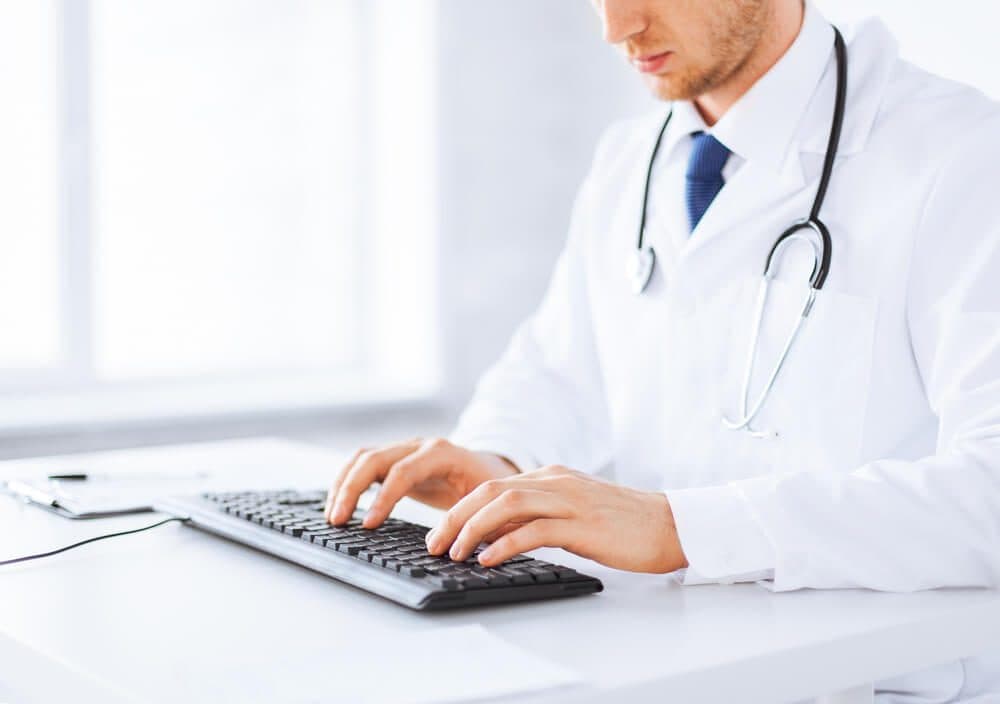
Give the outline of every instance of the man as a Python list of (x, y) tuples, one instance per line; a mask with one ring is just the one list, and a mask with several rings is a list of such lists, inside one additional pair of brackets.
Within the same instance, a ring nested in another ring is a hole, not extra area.
[[(570, 234), (540, 309), (518, 330), (503, 357), (484, 377), (451, 439), (420, 439), (357, 453), (335, 478), (328, 503), (329, 520), (344, 522), (369, 484), (382, 482), (364, 525), (376, 527), (404, 494), (449, 511), (427, 538), (430, 552), (464, 560), (482, 540), (493, 543), (478, 559), (487, 566), (540, 546), (560, 547), (620, 569), (663, 574), (685, 568), (684, 582), (757, 580), (775, 590), (857, 587), (901, 591), (950, 586), (1000, 585), (1000, 216), (993, 185), (1000, 158), (1000, 110), (977, 92), (925, 73), (899, 59), (894, 41), (877, 21), (845, 30), (849, 62), (845, 121), (822, 215), (832, 234), (831, 270), (754, 424), (756, 434), (728, 428), (722, 419), (738, 416), (743, 398), (757, 399), (802, 308), (814, 256), (809, 246), (789, 246), (769, 293), (747, 394), (741, 386), (753, 335), (755, 296), (768, 252), (780, 234), (811, 211), (827, 149), (837, 78), (833, 28), (802, 0), (596, 0), (607, 41), (618, 46), (673, 112), (653, 164), (645, 238), (657, 254), (646, 292), (635, 297), (621, 267), (635, 245), (646, 167), (666, 112), (614, 126), (604, 135), (575, 207)], [(950, 702), (999, 688), (997, 657), (983, 657), (930, 669), (892, 683), (893, 701)], [(596, 478), (592, 472), (612, 464), (618, 484)]]

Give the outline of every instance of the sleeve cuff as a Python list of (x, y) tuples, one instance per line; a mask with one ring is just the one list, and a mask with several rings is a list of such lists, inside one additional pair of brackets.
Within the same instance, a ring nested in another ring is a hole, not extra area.
[(680, 543), (689, 564), (683, 576), (683, 583), (754, 581), (772, 578), (775, 564), (775, 551), (749, 503), (736, 485), (730, 485), (674, 490), (665, 492), (671, 507)]

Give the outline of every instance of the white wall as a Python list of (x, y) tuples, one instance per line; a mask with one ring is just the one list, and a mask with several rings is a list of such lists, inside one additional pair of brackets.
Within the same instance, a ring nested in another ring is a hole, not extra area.
[(599, 20), (586, 0), (440, 0), (440, 198), (443, 257), (441, 273), (448, 391), (452, 410), (463, 404), (481, 371), (498, 356), (517, 323), (537, 305), (558, 250), (566, 234), (572, 200), (588, 166), (600, 131), (617, 117), (636, 114), (653, 105), (639, 79), (612, 48), (602, 42)]
[(935, 73), (974, 85), (995, 98), (1000, 98), (1000, 50), (997, 43), (997, 28), (1000, 21), (1000, 3), (990, 0), (814, 0), (831, 21), (847, 21), (870, 16), (879, 16), (899, 40), (902, 56)]

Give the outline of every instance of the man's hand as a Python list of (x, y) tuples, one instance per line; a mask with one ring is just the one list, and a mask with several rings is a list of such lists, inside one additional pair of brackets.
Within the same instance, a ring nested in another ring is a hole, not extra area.
[(381, 482), (381, 488), (365, 516), (363, 524), (366, 528), (375, 528), (385, 520), (396, 503), (405, 495), (437, 508), (449, 508), (485, 481), (518, 474), (518, 468), (499, 456), (475, 452), (457, 446), (441, 438), (412, 440), (376, 450), (362, 449), (341, 469), (328, 494), (326, 509), (326, 519), (333, 524), (341, 524), (349, 520), (356, 507), (359, 496), (374, 482)]
[(428, 550), (438, 556), (450, 548), (451, 559), (464, 561), (483, 540), (493, 544), (479, 556), (479, 562), (486, 566), (496, 565), (517, 554), (543, 546), (560, 547), (615, 568), (640, 572), (664, 573), (688, 566), (680, 545), (668, 500), (663, 493), (634, 490), (562, 467), (552, 466), (512, 477), (487, 481), (453, 506), (439, 524), (427, 537)]

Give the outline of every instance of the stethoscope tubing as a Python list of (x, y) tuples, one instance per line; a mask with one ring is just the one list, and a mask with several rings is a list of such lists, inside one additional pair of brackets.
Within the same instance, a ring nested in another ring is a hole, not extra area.
[[(753, 430), (751, 426), (768, 399), (789, 354), (814, 306), (818, 293), (826, 282), (832, 262), (833, 244), (829, 229), (819, 216), (827, 194), (840, 144), (846, 111), (848, 72), (848, 60), (846, 44), (839, 30), (834, 26), (834, 43), (837, 77), (833, 116), (821, 176), (808, 217), (793, 224), (778, 237), (768, 252), (756, 306), (754, 328), (742, 386), (740, 419), (733, 420), (723, 417), (723, 426), (735, 430), (746, 430), (756, 437), (775, 437), (775, 432)], [(813, 248), (814, 266), (810, 278), (810, 292), (793, 329), (783, 347), (763, 389), (754, 403), (750, 403), (749, 394), (768, 292), (775, 272), (779, 254), (787, 244), (798, 239), (806, 240)], [(644, 237), (653, 167), (665, 133), (673, 117), (672, 107), (659, 131), (647, 166), (636, 247), (636, 256), (647, 254), (650, 266), (643, 272), (645, 280), (632, 282), (636, 294), (641, 294), (649, 280), (655, 260), (654, 248), (645, 246)], [(806, 231), (813, 233), (813, 237), (806, 237)]]

